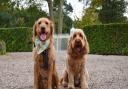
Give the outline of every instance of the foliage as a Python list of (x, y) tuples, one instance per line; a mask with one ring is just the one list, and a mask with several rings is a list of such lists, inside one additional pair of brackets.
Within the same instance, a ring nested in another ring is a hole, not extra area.
[(124, 15), (126, 8), (126, 6), (127, 4), (125, 0), (92, 0), (88, 1), (88, 7), (84, 9), (84, 16), (83, 14), (82, 19), (78, 19), (74, 21), (75, 28), (76, 27), (83, 28), (85, 24), (86, 25), (92, 25), (96, 24), (109, 23), (114, 23), (125, 22), (126, 24), (127, 20), (127, 16), (126, 18)]
[[(4, 1), (0, 1), (0, 27), (32, 27), (34, 23), (38, 18), (43, 17), (48, 17), (48, 14), (44, 11), (43, 10), (41, 7), (42, 6), (44, 1), (47, 1), (45, 0), (40, 0), (42, 1), (36, 0), (26, 0), (28, 1), (22, 0), (12, 0), (14, 1), (8, 0), (2, 0)], [(73, 9), (70, 3), (69, 4), (64, 0), (63, 13), (64, 15), (63, 30), (62, 32), (67, 32), (72, 26), (73, 21), (72, 20), (68, 15), (68, 14), (72, 13)], [(56, 32), (58, 32), (58, 20), (59, 14), (58, 16), (59, 11), (58, 13), (59, 4), (59, 0), (54, 0), (53, 4), (54, 6), (54, 16), (55, 22)], [(22, 6), (23, 2), (25, 2), (26, 7)]]
[[(7, 6), (0, 6), (3, 7), (0, 11), (0, 18), (1, 22), (0, 23), (0, 27), (14, 27), (25, 26), (29, 27), (28, 26), (30, 27), (33, 26), (33, 25), (35, 21), (36, 20), (40, 17), (44, 16), (47, 17), (47, 16), (46, 12), (43, 11), (35, 5), (31, 4), (33, 5), (29, 5), (29, 7), (23, 8), (24, 7), (18, 8), (20, 7), (13, 7), (18, 3), (11, 2), (7, 1), (9, 2), (4, 2), (4, 1), (2, 2), (6, 4), (5, 5)], [(5, 3), (10, 3), (8, 4)], [(5, 7), (7, 8), (4, 8)]]
[[(69, 32), (70, 28), (71, 29), (73, 22), (73, 20), (67, 15), (73, 12), (73, 9), (70, 3), (69, 4), (65, 1), (67, 0), (64, 0), (64, 4), (63, 13), (63, 27), (62, 25), (63, 29), (62, 27), (62, 33), (66, 33)], [(58, 29), (59, 21), (58, 22), (59, 16), (59, 2), (60, 4), (59, 0), (54, 0), (53, 7), (54, 5), (54, 16), (55, 28), (56, 30), (54, 31), (58, 34), (60, 31), (59, 30), (61, 29)]]
[(32, 44), (30, 43), (31, 41), (32, 33), (32, 29), (30, 28), (11, 28), (13, 29), (9, 28), (1, 28), (0, 31), (0, 39), (4, 41), (5, 41), (6, 44), (6, 48), (7, 52), (18, 52), (27, 51), (31, 51), (32, 47)]
[[(90, 48), (90, 53), (95, 54), (116, 55), (128, 55), (128, 24), (123, 24), (117, 23), (119, 24), (110, 24), (94, 25), (90, 25), (86, 26), (83, 28), (89, 42)], [(7, 28), (5, 29), (1, 28), (0, 31), (0, 39), (4, 41), (5, 41), (7, 49), (6, 48), (7, 52), (16, 52), (31, 51), (32, 47), (31, 39), (32, 35), (32, 28), (17, 28), (13, 29)]]
[(115, 55), (128, 55), (128, 24), (123, 24), (120, 23), (116, 24), (110, 24), (94, 25), (89, 25), (84, 27), (84, 31), (86, 35), (89, 42), (90, 48), (90, 53), (93, 54), (101, 54), (110, 55), (108, 54)]
[(2, 55), (6, 54), (6, 45), (4, 41), (2, 40), (0, 40), (0, 55)]
[(102, 4), (102, 0), (89, 0), (91, 1), (87, 0), (86, 3), (86, 5), (89, 5), (89, 7), (84, 9), (83, 15), (84, 14), (82, 17), (82, 19), (78, 19), (74, 21), (74, 23), (75, 27), (79, 28), (83, 28), (84, 26), (85, 25), (98, 24), (102, 23), (99, 21), (98, 14), (99, 16), (98, 10), (99, 8)]
[(84, 15), (83, 15), (81, 20), (77, 19), (79, 20), (74, 21), (75, 27), (79, 28), (83, 28), (85, 24), (86, 25), (99, 24), (100, 24), (99, 18), (98, 17), (98, 13), (97, 13), (95, 8), (91, 7), (90, 7), (86, 9), (85, 8), (85, 12)]
[(127, 4), (125, 0), (103, 0), (102, 5), (101, 11), (100, 9), (99, 12), (99, 20), (103, 23), (112, 23), (125, 22), (126, 21), (126, 17), (124, 17), (124, 15), (122, 14), (124, 14), (126, 10), (126, 6)]
[(72, 28), (73, 21), (70, 17), (65, 14), (64, 13), (64, 18), (63, 22), (64, 20), (63, 27), (64, 30), (62, 30), (62, 33), (69, 33), (70, 32), (70, 28)]

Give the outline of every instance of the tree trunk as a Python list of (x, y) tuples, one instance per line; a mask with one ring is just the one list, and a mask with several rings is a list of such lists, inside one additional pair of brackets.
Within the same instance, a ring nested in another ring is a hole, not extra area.
[[(58, 10), (59, 14), (58, 23), (58, 30), (59, 32), (58, 31), (60, 37), (62, 33), (63, 23), (63, 6), (64, 0), (60, 0), (59, 9)], [(59, 50), (61, 50), (61, 48), (62, 44), (61, 46), (62, 38), (59, 37), (58, 42), (59, 42), (58, 47), (59, 45)]]
[(60, 0), (59, 11), (58, 10), (59, 14), (58, 25), (58, 30), (59, 32), (57, 33), (62, 34), (63, 22), (63, 6), (64, 0)]
[(51, 19), (54, 23), (54, 19), (53, 10), (53, 4), (52, 0), (46, 0), (48, 4), (49, 9), (50, 21)]

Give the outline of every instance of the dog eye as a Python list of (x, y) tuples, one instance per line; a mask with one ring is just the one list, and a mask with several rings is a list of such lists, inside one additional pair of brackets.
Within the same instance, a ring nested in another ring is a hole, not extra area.
[(48, 25), (48, 22), (46, 20), (45, 24)]
[(82, 38), (83, 38), (83, 35), (81, 34), (78, 35)]
[(40, 25), (41, 24), (41, 20), (38, 24)]
[(73, 37), (74, 39), (76, 36), (76, 34), (74, 34)]

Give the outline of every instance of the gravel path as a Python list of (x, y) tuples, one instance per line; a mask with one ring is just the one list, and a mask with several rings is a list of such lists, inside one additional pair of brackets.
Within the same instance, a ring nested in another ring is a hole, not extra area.
[[(94, 55), (89, 55), (88, 58), (87, 66), (90, 76), (90, 78), (88, 82), (89, 84), (89, 88), (92, 89), (128, 89), (128, 56), (112, 56)], [(0, 89), (33, 89), (33, 64), (32, 53), (28, 52), (21, 52), (19, 53), (9, 53), (6, 55), (0, 56)], [(60, 52), (58, 53), (57, 54), (57, 67), (59, 75), (61, 76), (63, 71), (65, 62), (66, 54), (65, 52)]]

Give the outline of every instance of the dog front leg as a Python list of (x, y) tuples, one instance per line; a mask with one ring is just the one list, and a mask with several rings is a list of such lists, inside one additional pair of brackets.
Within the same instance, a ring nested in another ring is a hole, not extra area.
[(89, 89), (87, 82), (87, 78), (88, 74), (87, 76), (88, 72), (87, 69), (82, 68), (84, 69), (81, 71), (80, 82), (81, 80), (81, 89)]
[(72, 72), (68, 70), (68, 77), (69, 81), (68, 85), (68, 89), (75, 89), (74, 84), (74, 76), (73, 72)]
[(68, 74), (66, 69), (65, 69), (63, 74), (62, 83), (64, 87), (67, 87), (68, 85)]
[(60, 89), (60, 83), (58, 75), (56, 68), (56, 65), (54, 60), (53, 65), (53, 69), (54, 71), (52, 81), (54, 84), (53, 83), (53, 88), (56, 87), (56, 89)]
[(36, 64), (34, 64), (34, 89), (38, 89), (39, 85), (38, 87), (38, 76), (39, 78), (38, 73), (38, 69)]
[(53, 77), (54, 80), (56, 89), (60, 89), (60, 85), (59, 78), (57, 72), (58, 71), (54, 71), (54, 79)]
[(53, 69), (53, 65), (52, 63), (49, 69), (48, 78), (48, 89), (52, 89), (52, 75)]

